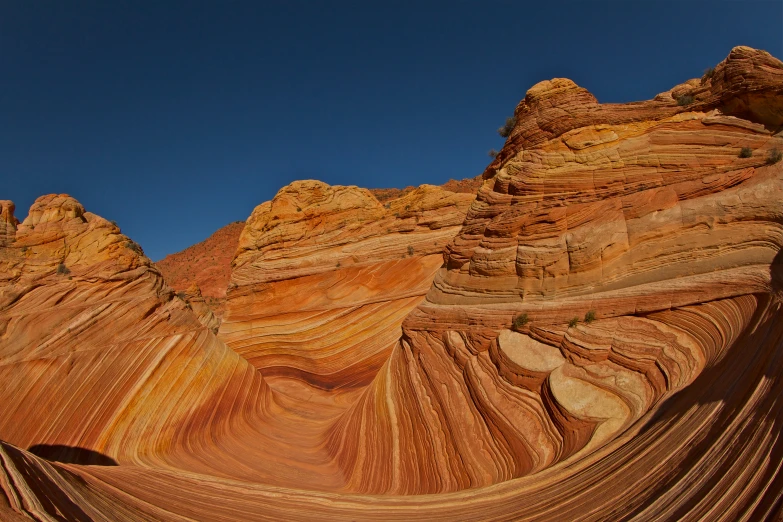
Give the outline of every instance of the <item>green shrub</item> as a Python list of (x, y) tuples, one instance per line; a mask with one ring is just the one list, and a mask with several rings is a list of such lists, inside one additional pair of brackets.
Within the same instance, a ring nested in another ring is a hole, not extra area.
[(704, 84), (706, 83), (714, 77), (715, 73), (715, 68), (713, 67), (709, 67), (711, 68), (706, 69), (701, 79), (701, 83)]
[(780, 162), (783, 157), (783, 152), (776, 148), (770, 149), (770, 151), (768, 156), (766, 160), (766, 164), (771, 165)]
[(493, 148), (488, 151), (488, 156), (491, 158), (496, 158), (499, 153), (498, 151)]
[(517, 122), (516, 117), (512, 115), (512, 117), (507, 118), (505, 124), (497, 130), (499, 135), (504, 138), (508, 138), (513, 130)]
[(568, 323), (569, 327), (574, 327), (578, 324), (579, 320), (577, 317), (573, 317)]
[(131, 250), (140, 255), (144, 255), (144, 254), (143, 250), (139, 244), (134, 241), (130, 240), (125, 243), (126, 248), (130, 249)]
[(748, 158), (752, 157), (752, 149), (748, 147), (742, 147), (741, 152), (740, 150), (739, 157), (742, 158)]
[(413, 247), (409, 245), (407, 248), (408, 255), (413, 256), (414, 254), (414, 249)]
[(515, 317), (513, 321), (513, 325), (515, 329), (520, 329), (526, 325), (529, 322), (528, 315), (524, 313)]
[(680, 106), (686, 106), (692, 104), (694, 101), (694, 97), (689, 94), (685, 94), (678, 97), (677, 98), (677, 104)]
[(59, 275), (66, 275), (70, 274), (70, 271), (64, 263), (59, 263), (56, 269), (56, 273)]
[(181, 291), (176, 293), (176, 296), (180, 299), (184, 301), (186, 298), (186, 293), (183, 291)]
[(595, 312), (591, 310), (586, 313), (584, 319), (585, 323), (590, 323), (596, 319), (596, 317)]

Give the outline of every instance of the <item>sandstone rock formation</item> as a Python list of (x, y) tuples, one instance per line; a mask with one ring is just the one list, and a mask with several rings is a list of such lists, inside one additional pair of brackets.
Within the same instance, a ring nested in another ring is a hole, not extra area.
[[(165, 462), (167, 453), (179, 444), (203, 444), (210, 430), (217, 429), (202, 419), (252, 399), (249, 412), (265, 408), (266, 384), (256, 371), (215, 337), (171, 291), (138, 246), (109, 221), (85, 211), (81, 204), (65, 194), (39, 197), (17, 230), (14, 243), (0, 250), (0, 272), (3, 276), (0, 292), (0, 379), (4, 383), (0, 391), (0, 432), (4, 441), (25, 448), (43, 445), (61, 447), (62, 458), (72, 458), (79, 448), (98, 452), (121, 463), (140, 462)], [(257, 396), (227, 403), (222, 391), (238, 385)]]
[(15, 206), (12, 201), (2, 200), (0, 203), (0, 247), (5, 246), (14, 241), (18, 221), (14, 215)]
[[(231, 263), (238, 246), (240, 235), (245, 226), (245, 222), (235, 222), (222, 227), (205, 240), (182, 251), (168, 256), (157, 262), (156, 266), (170, 286), (177, 292), (187, 292), (195, 283), (201, 290), (203, 301), (212, 311), (218, 325), (224, 313), (226, 291), (231, 278)], [(465, 193), (474, 196), (483, 180), (479, 177), (460, 180), (450, 180), (441, 187), (450, 192)], [(382, 204), (403, 197), (418, 188), (413, 186), (402, 189), (369, 189), (370, 193)]]
[[(365, 190), (306, 181), (289, 185), (250, 215), (235, 256), (225, 318), (216, 337), (167, 287), (156, 270), (117, 229), (66, 196), (41, 197), (0, 253), (0, 492), (0, 517), (12, 519), (59, 517), (69, 520), (389, 520), (772, 520), (783, 516), (783, 410), (783, 291), (783, 163), (773, 151), (783, 149), (783, 63), (763, 52), (739, 46), (707, 76), (680, 85), (648, 102), (604, 105), (568, 79), (537, 83), (515, 109), (516, 124), (504, 148), (487, 169), (475, 200), (426, 185), (384, 205)], [(102, 455), (119, 465), (96, 466)], [(7, 232), (14, 220), (3, 206)]]
[(383, 205), (367, 190), (354, 187), (333, 187), (317, 181), (301, 181), (283, 188), (272, 201), (259, 205), (251, 215), (240, 238), (220, 338), (267, 376), (276, 375), (298, 376), (301, 380), (325, 388), (368, 384), (399, 339), (402, 319), (421, 301), (442, 261), (441, 250), (458, 231), (474, 195), (452, 193), (427, 184)]
[(178, 292), (176, 296), (184, 299), (187, 304), (196, 314), (200, 322), (210, 329), (213, 333), (217, 333), (221, 322), (218, 316), (216, 316), (211, 307), (203, 296), (200, 288), (195, 282), (189, 286), (186, 292)]
[[(440, 186), (444, 190), (457, 193), (465, 193), (475, 195), (478, 188), (482, 185), (483, 181), (482, 176), (480, 175), (473, 178), (467, 178), (458, 180), (452, 179)], [(379, 202), (384, 203), (388, 201), (402, 197), (415, 190), (417, 187), (409, 186), (402, 189), (391, 188), (387, 189), (379, 188), (368, 190)]]

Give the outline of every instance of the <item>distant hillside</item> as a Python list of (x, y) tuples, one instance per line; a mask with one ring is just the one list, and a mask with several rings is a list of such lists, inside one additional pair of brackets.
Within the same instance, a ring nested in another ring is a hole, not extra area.
[(245, 223), (241, 220), (222, 227), (205, 240), (189, 247), (182, 251), (174, 254), (170, 254), (156, 264), (169, 285), (177, 291), (186, 291), (194, 282), (200, 287), (202, 294), (205, 298), (224, 298), (230, 277), (231, 270), (230, 266), (238, 244), (239, 238)]

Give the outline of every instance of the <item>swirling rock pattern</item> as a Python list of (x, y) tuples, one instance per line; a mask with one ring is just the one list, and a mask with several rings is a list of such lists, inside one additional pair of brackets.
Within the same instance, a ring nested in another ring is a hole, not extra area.
[[(244, 406), (251, 413), (265, 409), (269, 391), (260, 375), (249, 364), (222, 344), (169, 289), (137, 245), (121, 234), (115, 225), (87, 211), (67, 194), (39, 197), (19, 227), (13, 245), (0, 251), (0, 265), (6, 277), (0, 295), (0, 362), (0, 401), (3, 405), (0, 432), (4, 441), (26, 448), (41, 444), (90, 449), (122, 462), (160, 462), (180, 444), (206, 444), (211, 430), (218, 428), (203, 421), (210, 418), (219, 423), (219, 412)], [(225, 397), (225, 390), (234, 387), (245, 391), (238, 397)], [(237, 417), (233, 422), (248, 421)]]
[[(225, 318), (216, 337), (166, 285), (149, 261), (115, 228), (65, 195), (40, 198), (12, 235), (12, 207), (3, 203), (6, 243), (0, 246), (0, 440), (0, 515), (3, 519), (130, 520), (386, 520), (390, 519), (467, 520), (772, 520), (783, 516), (783, 400), (783, 322), (782, 317), (783, 167), (772, 150), (783, 149), (783, 64), (765, 52), (739, 46), (704, 79), (688, 81), (645, 103), (603, 104), (569, 80), (555, 79), (535, 85), (516, 109), (516, 125), (501, 153), (487, 169), (475, 201), (427, 186), (382, 205), (365, 190), (307, 182), (295, 183), (255, 210), (243, 232), (234, 262)], [(99, 452), (119, 465), (97, 466), (99, 458), (79, 463), (71, 447)]]
[(454, 193), (426, 184), (382, 204), (365, 188), (332, 186), (316, 181), (299, 181), (281, 189), (273, 200), (258, 206), (251, 215), (240, 238), (219, 337), (267, 376), (289, 376), (324, 389), (368, 385), (401, 336), (400, 325), (405, 316), (420, 303), (429, 288), (436, 270), (443, 264), (441, 250), (458, 231), (475, 195)]

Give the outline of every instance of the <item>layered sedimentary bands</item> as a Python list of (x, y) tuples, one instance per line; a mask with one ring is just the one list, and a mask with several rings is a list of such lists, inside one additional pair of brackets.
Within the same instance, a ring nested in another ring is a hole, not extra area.
[[(235, 222), (222, 227), (205, 240), (182, 251), (168, 256), (155, 263), (156, 268), (160, 271), (167, 283), (171, 287), (196, 308), (203, 308), (203, 304), (207, 305), (215, 315), (214, 321), (217, 325), (225, 310), (226, 291), (231, 277), (231, 264), (239, 243), (239, 238), (245, 226), (245, 222)], [(474, 178), (458, 180), (450, 180), (440, 187), (449, 192), (467, 193), (475, 197), (475, 193), (483, 181), (480, 175)], [(380, 202), (384, 203), (398, 199), (414, 191), (418, 187), (407, 187), (403, 189), (370, 189), (369, 192)], [(201, 294), (197, 303), (191, 300), (191, 295)]]
[(382, 205), (368, 190), (352, 187), (332, 187), (317, 181), (296, 182), (281, 190), (274, 199), (255, 208), (240, 238), (227, 297), (227, 312), (219, 333), (226, 344), (268, 376), (290, 376), (324, 389), (352, 387), (369, 383), (399, 340), (401, 320), (421, 302), (443, 260), (441, 251), (456, 234), (475, 195), (453, 193), (427, 184)]
[(783, 323), (781, 319), (783, 220), (783, 64), (766, 53), (739, 46), (711, 72), (642, 103), (603, 104), (569, 80), (555, 79), (534, 85), (516, 108), (514, 129), (473, 196), (427, 186), (379, 200), (366, 190), (307, 181), (294, 183), (254, 210), (242, 232), (233, 262), (223, 321), (219, 328), (199, 306), (196, 287), (179, 299), (138, 247), (115, 227), (65, 195), (40, 197), (20, 225), (9, 202), (0, 202), (0, 478), (0, 519), (130, 520), (395, 519), (468, 520), (758, 520), (779, 518), (783, 508), (783, 400)]

